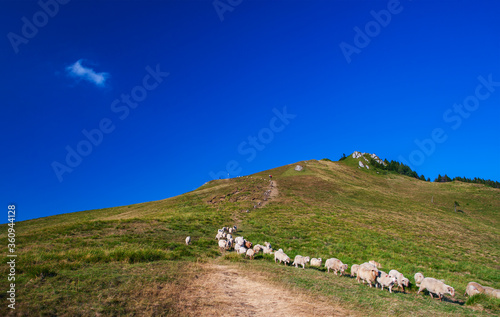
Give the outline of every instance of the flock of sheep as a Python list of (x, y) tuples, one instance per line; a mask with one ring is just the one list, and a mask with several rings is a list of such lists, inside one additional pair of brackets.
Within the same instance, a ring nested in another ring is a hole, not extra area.
[[(233, 238), (233, 234), (237, 232), (237, 226), (219, 228), (215, 238), (218, 242), (221, 253), (230, 250), (235, 250), (237, 254), (243, 254), (251, 259), (259, 252), (266, 254), (274, 254), (275, 263), (279, 263), (290, 264), (291, 260), (282, 249), (274, 251), (269, 242), (265, 242), (264, 245), (256, 244), (256, 245), (240, 236)], [(366, 283), (370, 286), (380, 287), (383, 290), (385, 286), (392, 294), (392, 288), (396, 286), (405, 293), (405, 287), (409, 287), (410, 281), (401, 273), (396, 270), (390, 270), (388, 274), (380, 270), (381, 264), (375, 261), (370, 261), (359, 265), (355, 264), (351, 265), (350, 277), (356, 276), (358, 282)], [(416, 286), (419, 287), (417, 294), (426, 289), (432, 298), (435, 293), (441, 301), (445, 294), (449, 294), (453, 297), (456, 294), (454, 288), (432, 277), (424, 277), (422, 273), (416, 273), (414, 276)], [(500, 298), (500, 290), (486, 287), (474, 282), (470, 282), (466, 287), (466, 291), (464, 295), (472, 296), (478, 294), (484, 294), (498, 298)], [(325, 267), (328, 273), (332, 270), (334, 274), (342, 276), (349, 267), (337, 258), (330, 258), (325, 261)], [(322, 258), (312, 258), (305, 256), (297, 255), (291, 264), (298, 268), (299, 264), (304, 270), (307, 263), (313, 267), (321, 267), (322, 263)], [(192, 238), (186, 237), (186, 244), (190, 244)]]

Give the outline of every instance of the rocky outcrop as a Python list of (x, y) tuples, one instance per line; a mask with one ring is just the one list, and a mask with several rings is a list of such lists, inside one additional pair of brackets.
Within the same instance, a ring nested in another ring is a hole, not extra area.
[[(382, 160), (375, 154), (371, 154), (363, 152), (356, 151), (352, 153), (352, 158), (357, 159), (363, 158), (367, 163), (371, 162), (365, 157), (365, 155), (369, 155), (369, 156), (380, 164), (386, 166), (386, 163)], [(363, 164), (363, 166), (360, 163), (360, 167), (366, 167), (365, 166), (369, 169), (368, 165)]]

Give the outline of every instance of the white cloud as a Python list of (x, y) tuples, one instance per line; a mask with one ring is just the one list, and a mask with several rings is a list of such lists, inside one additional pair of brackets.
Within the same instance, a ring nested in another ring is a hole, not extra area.
[(96, 73), (93, 69), (86, 67), (82, 65), (82, 58), (66, 68), (67, 74), (72, 77), (80, 78), (88, 81), (98, 86), (99, 87), (103, 87), (105, 84), (108, 77), (109, 79), (109, 73), (102, 72)]

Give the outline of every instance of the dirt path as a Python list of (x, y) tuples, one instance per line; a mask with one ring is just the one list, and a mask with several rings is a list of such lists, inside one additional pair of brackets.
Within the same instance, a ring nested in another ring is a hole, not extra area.
[(205, 273), (196, 280), (187, 292), (189, 296), (183, 311), (190, 316), (344, 316), (351, 315), (348, 311), (302, 294), (297, 293), (272, 284), (259, 274), (248, 272), (243, 272), (235, 266), (207, 264)]
[(268, 199), (261, 202), (261, 205), (258, 207), (260, 208), (264, 207), (270, 200), (278, 196), (279, 193), (278, 186), (277, 182), (274, 180), (270, 182), (269, 188), (270, 192), (268, 196)]

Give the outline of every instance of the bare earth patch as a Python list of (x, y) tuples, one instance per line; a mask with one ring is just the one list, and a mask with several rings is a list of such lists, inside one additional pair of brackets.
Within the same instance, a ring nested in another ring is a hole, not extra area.
[(181, 297), (184, 301), (182, 311), (189, 316), (346, 316), (354, 314), (344, 309), (300, 293), (286, 289), (268, 282), (263, 275), (253, 272), (245, 272), (234, 266), (207, 264), (205, 268), (206, 272), (193, 282)]

